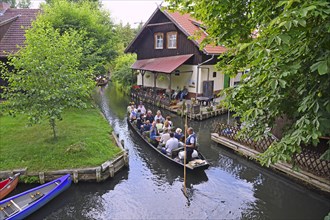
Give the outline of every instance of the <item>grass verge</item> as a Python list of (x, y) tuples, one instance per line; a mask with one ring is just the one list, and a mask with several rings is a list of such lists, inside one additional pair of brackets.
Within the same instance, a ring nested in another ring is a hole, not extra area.
[(9, 170), (27, 167), (29, 171), (44, 171), (66, 169), (98, 166), (107, 160), (114, 158), (122, 150), (116, 146), (111, 133), (112, 129), (100, 113), (98, 109), (92, 108), (78, 110), (69, 110), (64, 113), (62, 121), (57, 121), (57, 130), (58, 136), (57, 141), (53, 139), (52, 131), (47, 120), (39, 124), (31, 126), (27, 126), (27, 117), (22, 115), (16, 116), (15, 118), (5, 115), (0, 115), (0, 170)]

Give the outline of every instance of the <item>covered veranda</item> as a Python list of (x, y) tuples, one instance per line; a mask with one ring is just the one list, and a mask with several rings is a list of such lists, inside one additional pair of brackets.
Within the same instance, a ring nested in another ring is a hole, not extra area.
[[(170, 103), (173, 92), (172, 83), (172, 76), (175, 74), (179, 74), (187, 72), (193, 72), (191, 71), (187, 71), (183, 72), (177, 69), (188, 61), (194, 54), (188, 54), (186, 55), (182, 55), (166, 57), (138, 60), (131, 66), (132, 70), (139, 71), (141, 78), (142, 82), (139, 88), (141, 93), (143, 93), (147, 96), (162, 100), (165, 99), (169, 99), (166, 101)], [(157, 82), (160, 75), (164, 75), (168, 78), (169, 82), (166, 88), (160, 88), (157, 86)], [(145, 86), (145, 75), (147, 72), (153, 74), (153, 87)]]

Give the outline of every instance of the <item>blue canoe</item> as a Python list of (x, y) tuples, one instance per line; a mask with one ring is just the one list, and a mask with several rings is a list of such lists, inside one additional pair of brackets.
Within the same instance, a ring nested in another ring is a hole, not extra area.
[(70, 173), (59, 178), (32, 189), (19, 194), (4, 200), (0, 201), (0, 220), (9, 219), (22, 219), (33, 213), (69, 187), (71, 184), (71, 178)]

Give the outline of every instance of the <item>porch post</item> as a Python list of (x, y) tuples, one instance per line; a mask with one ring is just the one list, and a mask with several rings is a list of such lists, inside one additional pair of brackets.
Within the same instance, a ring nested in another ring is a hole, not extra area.
[(134, 80), (134, 69), (131, 69), (131, 84), (133, 84)]
[(198, 97), (197, 93), (198, 95), (199, 81), (199, 71), (200, 65), (197, 65), (197, 72), (196, 76), (197, 74), (196, 87), (196, 94), (195, 97), (197, 101), (197, 95)]
[(154, 76), (154, 92), (155, 98), (157, 94), (156, 93), (156, 82), (158, 74), (157, 72), (153, 72)]
[(144, 76), (146, 71), (144, 70), (140, 70), (142, 77), (142, 87), (144, 87)]
[(172, 85), (171, 80), (172, 76), (171, 78), (172, 74), (171, 72), (168, 76), (169, 80), (169, 88), (170, 90), (169, 95), (170, 97), (169, 97), (171, 101), (171, 95), (172, 95), (171, 92), (172, 88), (171, 90), (171, 83)]

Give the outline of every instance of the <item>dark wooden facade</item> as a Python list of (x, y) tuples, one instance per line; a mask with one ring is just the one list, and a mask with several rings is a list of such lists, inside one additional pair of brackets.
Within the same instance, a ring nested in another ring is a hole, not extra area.
[[(153, 17), (150, 20), (144, 27), (144, 28), (133, 43), (127, 48), (126, 52), (137, 53), (137, 60), (172, 56), (189, 54), (193, 54), (195, 55), (184, 64), (196, 65), (202, 62), (211, 58), (211, 55), (206, 55), (190, 40), (187, 37), (170, 19), (165, 16), (161, 10), (157, 10)], [(168, 49), (166, 46), (167, 41), (167, 37), (166, 32), (177, 32), (177, 49)], [(154, 49), (154, 37), (155, 33), (163, 33), (164, 38), (163, 39), (164, 45), (163, 49)], [(212, 64), (216, 63), (216, 57), (211, 61), (214, 61), (207, 64)]]

